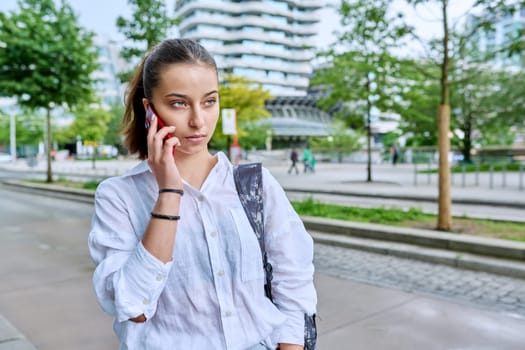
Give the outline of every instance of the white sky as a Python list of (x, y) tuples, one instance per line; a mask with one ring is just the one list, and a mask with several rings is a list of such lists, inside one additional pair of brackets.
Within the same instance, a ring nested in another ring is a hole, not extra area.
[[(79, 16), (79, 20), (83, 26), (103, 36), (108, 36), (114, 40), (121, 41), (125, 38), (117, 31), (115, 23), (118, 16), (121, 15), (127, 18), (131, 17), (131, 12), (127, 4), (127, 0), (68, 0)], [(439, 24), (440, 12), (438, 8), (433, 1), (425, 5), (419, 5), (416, 12), (411, 7), (406, 5), (403, 0), (393, 0), (393, 4), (394, 8), (404, 13), (409, 20), (409, 23), (415, 26), (418, 34), (426, 39), (431, 37), (435, 37), (441, 33)], [(334, 9), (325, 9), (321, 11), (321, 21), (319, 25), (319, 34), (315, 40), (315, 45), (321, 48), (325, 47), (334, 40), (332, 33), (336, 30), (339, 23), (338, 16)], [(475, 0), (449, 0), (452, 20), (456, 19), (467, 11)], [(16, 0), (0, 0), (0, 11), (4, 11), (11, 10), (16, 8)], [(175, 0), (166, 0), (168, 11), (172, 12), (174, 7)], [(324, 0), (330, 4), (338, 4), (340, 0)]]
[[(441, 36), (442, 32), (440, 20), (441, 20), (441, 11), (435, 0), (428, 3), (419, 5), (415, 9), (402, 0), (392, 0), (392, 9), (405, 15), (407, 23), (414, 26), (418, 35), (425, 39), (429, 39)], [(327, 8), (321, 11), (320, 35), (317, 38), (317, 46), (319, 47), (334, 40), (332, 33), (338, 29), (339, 24), (338, 15), (335, 9)], [(450, 24), (462, 19), (467, 11), (472, 7), (474, 0), (449, 0), (449, 13), (451, 17)], [(325, 0), (330, 5), (338, 5), (341, 0)], [(419, 50), (421, 46), (415, 42), (410, 45), (412, 49)]]

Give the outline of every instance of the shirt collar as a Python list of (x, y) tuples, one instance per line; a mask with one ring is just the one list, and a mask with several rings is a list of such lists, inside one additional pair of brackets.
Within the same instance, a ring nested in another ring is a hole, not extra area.
[[(147, 172), (151, 172), (147, 159), (142, 161), (130, 170), (123, 175), (124, 177), (138, 175)], [(221, 171), (225, 166), (228, 171), (232, 172), (232, 168), (233, 166), (229, 160), (223, 152), (218, 152), (218, 161), (213, 170), (212, 171), (216, 170), (217, 171)]]
[(135, 166), (130, 170), (123, 175), (123, 177), (133, 176), (136, 175), (146, 172), (151, 172), (151, 170), (148, 164), (147, 160), (143, 160)]

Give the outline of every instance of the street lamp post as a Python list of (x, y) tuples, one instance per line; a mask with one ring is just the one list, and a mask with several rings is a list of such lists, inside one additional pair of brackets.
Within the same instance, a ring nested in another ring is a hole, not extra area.
[(16, 150), (16, 120), (15, 113), (12, 112), (10, 115), (10, 144), (11, 162), (16, 162), (17, 155)]

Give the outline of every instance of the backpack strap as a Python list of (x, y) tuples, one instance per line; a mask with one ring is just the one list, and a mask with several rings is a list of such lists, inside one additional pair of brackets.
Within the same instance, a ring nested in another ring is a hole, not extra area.
[[(234, 167), (233, 172), (234, 180), (240, 201), (258, 240), (262, 255), (263, 265), (265, 273), (265, 295), (273, 302), (271, 287), (271, 283), (273, 276), (273, 272), (272, 265), (268, 262), (264, 239), (263, 191), (262, 174), (262, 168), (261, 163), (251, 163), (249, 164), (241, 164)], [(304, 350), (316, 350), (317, 331), (315, 314), (311, 315), (304, 314), (305, 322), (304, 333), (305, 335), (304, 344)]]
[(263, 265), (265, 273), (265, 295), (272, 301), (271, 284), (273, 276), (273, 270), (271, 265), (268, 261), (267, 254), (265, 247), (264, 236), (263, 194), (262, 173), (262, 168), (261, 163), (251, 163), (249, 164), (241, 164), (234, 167), (233, 172), (235, 184), (241, 203), (258, 240), (262, 255)]

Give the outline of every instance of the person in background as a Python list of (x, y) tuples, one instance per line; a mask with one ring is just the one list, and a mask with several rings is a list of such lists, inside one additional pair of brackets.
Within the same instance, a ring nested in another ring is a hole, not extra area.
[(312, 152), (311, 156), (310, 165), (310, 171), (313, 173), (315, 173), (316, 159), (315, 155)]
[(131, 154), (137, 154), (143, 161), (124, 175), (107, 179), (98, 186), (95, 196), (94, 212), (88, 240), (89, 252), (96, 266), (93, 278), (95, 293), (102, 308), (114, 318), (114, 330), (119, 340), (119, 349), (141, 349), (249, 350), (267, 349), (302, 350), (306, 331), (311, 333), (304, 316), (315, 314), (316, 293), (313, 281), (313, 241), (280, 185), (267, 169), (263, 168), (263, 187), (265, 243), (269, 261), (273, 267), (272, 289), (274, 302), (265, 296), (264, 287), (265, 278), (260, 247), (238, 196), (233, 176), (233, 166), (222, 151), (212, 156), (208, 150), (208, 144), (216, 127), (220, 109), (218, 73), (214, 59), (202, 46), (189, 39), (170, 39), (164, 41), (147, 53), (128, 88), (124, 118), (125, 143)]
[(395, 143), (393, 143), (390, 149), (391, 156), (392, 162), (392, 164), (395, 166), (397, 164), (398, 158), (398, 151), (397, 144)]
[(304, 167), (304, 173), (306, 173), (311, 170), (311, 161), (312, 155), (308, 145), (306, 145), (304, 150), (303, 151), (302, 159)]
[(289, 174), (291, 173), (294, 168), (297, 175), (298, 173), (299, 175), (299, 170), (297, 166), (298, 158), (298, 154), (296, 149), (293, 145), (291, 151), (290, 155), (290, 159), (292, 163), (288, 171), (288, 175)]

